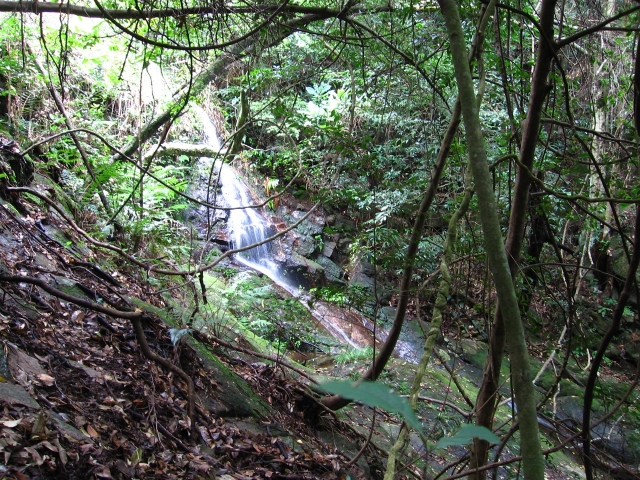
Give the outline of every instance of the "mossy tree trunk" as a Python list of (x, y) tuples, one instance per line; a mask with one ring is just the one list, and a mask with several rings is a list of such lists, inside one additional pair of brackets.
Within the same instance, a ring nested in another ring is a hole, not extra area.
[(524, 476), (526, 480), (544, 480), (544, 461), (541, 449), (536, 410), (536, 405), (528, 354), (520, 313), (502, 236), (487, 158), (471, 72), (467, 60), (467, 53), (457, 3), (453, 0), (438, 0), (446, 23), (459, 93), (469, 154), (469, 163), (473, 173), (487, 255), (501, 309), (505, 332), (509, 339), (512, 370), (512, 384), (514, 389), (520, 427), (521, 451), (523, 458)]
[[(541, 28), (535, 68), (533, 74), (529, 104), (521, 145), (520, 162), (526, 169), (519, 165), (512, 202), (509, 228), (506, 243), (506, 248), (510, 273), (509, 278), (514, 277), (518, 268), (525, 230), (526, 216), (529, 199), (529, 189), (531, 181), (528, 172), (532, 171), (538, 134), (544, 101), (549, 92), (548, 78), (555, 50), (553, 42), (553, 23), (556, 0), (542, 0), (540, 14), (540, 24)], [(493, 415), (495, 410), (500, 379), (500, 374), (507, 331), (505, 324), (503, 301), (499, 299), (494, 318), (489, 345), (489, 351), (484, 370), (483, 379), (476, 403), (476, 424), (491, 429), (493, 424)], [(472, 470), (486, 464), (489, 444), (482, 440), (475, 440), (471, 463)], [(484, 472), (479, 472), (470, 476), (470, 480), (480, 480), (486, 477)]]

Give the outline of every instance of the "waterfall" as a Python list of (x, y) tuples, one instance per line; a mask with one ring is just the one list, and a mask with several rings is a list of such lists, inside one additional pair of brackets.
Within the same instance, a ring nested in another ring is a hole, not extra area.
[[(259, 212), (259, 208), (247, 208), (255, 203), (249, 195), (249, 189), (238, 177), (236, 173), (230, 165), (223, 162), (223, 158), (217, 158), (213, 166), (221, 187), (221, 194), (230, 210), (227, 221), (227, 230), (229, 235), (231, 248), (237, 249), (262, 242), (274, 234), (275, 230)], [(281, 285), (288, 287), (276, 263), (271, 260), (271, 243), (267, 242), (237, 254), (236, 259), (240, 262), (265, 274)], [(217, 151), (221, 151), (221, 143), (216, 129), (211, 120), (204, 110), (196, 106), (195, 110), (201, 116), (205, 137), (205, 142)]]
[[(281, 268), (273, 260), (271, 241), (238, 253), (235, 257), (237, 261), (264, 274), (297, 298), (320, 324), (339, 341), (356, 348), (372, 343), (371, 329), (366, 326), (368, 320), (358, 313), (350, 311), (324, 301), (313, 299), (310, 294), (291, 282)], [(227, 231), (232, 249), (237, 249), (262, 242), (274, 234), (276, 230), (260, 212), (260, 208), (246, 208), (255, 204), (250, 195), (250, 190), (238, 177), (234, 169), (223, 161), (221, 154), (211, 166), (216, 174), (211, 178), (219, 180), (221, 188), (221, 195), (229, 211), (227, 222)], [(205, 142), (219, 152), (224, 152), (215, 127), (206, 112), (197, 106), (192, 106), (201, 118), (205, 136)], [(417, 364), (419, 356), (405, 345), (402, 357)], [(378, 327), (377, 334), (383, 338), (387, 333)], [(398, 341), (398, 347), (402, 352), (404, 342)]]

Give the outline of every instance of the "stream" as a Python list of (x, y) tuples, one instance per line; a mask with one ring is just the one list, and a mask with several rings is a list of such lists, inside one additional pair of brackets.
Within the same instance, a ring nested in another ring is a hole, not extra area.
[[(297, 299), (308, 309), (318, 325), (338, 341), (354, 348), (379, 345), (387, 339), (387, 332), (356, 311), (345, 309), (331, 303), (313, 298), (309, 292), (301, 288), (294, 278), (274, 260), (272, 242), (267, 242), (234, 255), (236, 261), (265, 275)], [(256, 203), (249, 188), (238, 176), (237, 171), (220, 159), (200, 158), (198, 169), (212, 168), (211, 187), (197, 186), (195, 196), (200, 195), (203, 200), (210, 201), (217, 181), (220, 185), (220, 197), (217, 204), (223, 203), (228, 212), (226, 219), (229, 248), (236, 249), (246, 247), (263, 241), (276, 233), (277, 229), (262, 213), (262, 208), (249, 207)], [(194, 107), (200, 116), (205, 134), (205, 143), (217, 150), (222, 150), (216, 129), (206, 112), (198, 107)], [(414, 345), (404, 341), (399, 341), (395, 353), (402, 358), (413, 363), (418, 363), (421, 353), (421, 345)], [(207, 212), (208, 223), (211, 223), (211, 212)]]

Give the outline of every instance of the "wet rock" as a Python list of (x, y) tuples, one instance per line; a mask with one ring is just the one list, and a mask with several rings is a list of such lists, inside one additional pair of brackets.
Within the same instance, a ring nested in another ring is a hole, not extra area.
[[(322, 216), (312, 215), (296, 227), (296, 232), (300, 235), (305, 235), (312, 236), (321, 235), (322, 233), (324, 221)], [(292, 212), (289, 219), (285, 218), (285, 220), (290, 224), (294, 223), (304, 216), (306, 212), (297, 210)]]
[(306, 235), (300, 235), (293, 241), (293, 250), (300, 255), (307, 257), (311, 257), (315, 252), (317, 248), (316, 242), (314, 238), (310, 236)]
[(288, 263), (294, 266), (300, 266), (304, 267), (312, 274), (320, 274), (324, 273), (324, 267), (318, 263), (303, 256), (294, 251), (291, 255), (290, 259)]
[(460, 348), (462, 349), (461, 356), (463, 360), (480, 368), (484, 367), (486, 357), (488, 350), (487, 345), (474, 339), (464, 338), (459, 341)]
[[(627, 463), (634, 463), (640, 461), (640, 452), (630, 439), (625, 434), (624, 422), (620, 422), (615, 418), (611, 418), (606, 421), (596, 426), (592, 431), (593, 443), (609, 453), (619, 461)], [(578, 428), (582, 425), (583, 411), (583, 398), (579, 396), (567, 396), (557, 398), (555, 415), (557, 419), (566, 425), (573, 428)]]
[(386, 306), (379, 309), (379, 314), (382, 320), (388, 322), (392, 322), (396, 316), (397, 310), (396, 308), (390, 306)]

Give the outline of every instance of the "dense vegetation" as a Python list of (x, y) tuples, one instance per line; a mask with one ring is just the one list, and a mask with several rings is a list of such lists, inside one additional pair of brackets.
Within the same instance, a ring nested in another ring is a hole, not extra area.
[[(195, 207), (189, 187), (194, 177), (194, 158), (186, 151), (163, 155), (161, 144), (201, 143), (203, 132), (192, 104), (199, 104), (213, 118), (224, 144), (221, 154), (260, 186), (267, 210), (277, 213), (281, 202), (319, 202), (332, 220), (314, 237), (316, 252), (330, 242), (343, 246), (341, 262), (347, 281), (316, 288), (318, 297), (354, 306), (376, 320), (382, 307), (394, 306), (388, 339), (362, 377), (378, 380), (391, 354), (406, 318), (430, 322), (423, 361), (418, 367), (409, 402), (415, 409), (420, 384), (439, 332), (463, 331), (489, 344), (484, 373), (471, 420), (508, 438), (519, 426), (525, 479), (545, 478), (536, 409), (558, 394), (567, 367), (585, 371), (582, 424), (574, 425), (588, 480), (603, 472), (603, 462), (591, 453), (591, 429), (601, 415), (615, 415), (639, 440), (640, 412), (633, 402), (640, 364), (637, 267), (640, 258), (637, 106), (636, 47), (640, 7), (631, 2), (458, 2), (315, 2), (187, 4), (170, 0), (147, 2), (111, 0), (101, 3), (0, 2), (0, 127), (3, 159), (0, 168), (1, 196), (20, 212), (22, 195), (35, 195), (29, 184), (41, 185), (41, 175), (53, 178), (50, 195), (62, 204), (77, 225), (95, 239), (110, 245), (155, 288), (177, 281), (196, 306), (203, 300), (196, 277), (216, 267), (221, 250), (202, 255), (187, 218)], [(228, 290), (220, 297), (253, 331), (278, 342), (302, 306), (290, 300), (282, 310), (261, 309), (256, 317)], [(493, 424), (505, 377), (500, 375), (506, 345), (518, 420), (513, 427)], [(554, 376), (536, 396), (529, 350)], [(489, 443), (476, 437), (470, 452), (470, 469), (487, 465)], [(613, 393), (598, 381), (603, 368), (618, 375), (627, 388)], [(373, 290), (347, 282), (363, 265), (370, 265)], [(386, 478), (393, 478), (407, 428), (389, 455)], [(325, 398), (327, 407), (337, 410), (349, 401), (337, 396)], [(485, 478), (486, 470), (469, 473), (469, 478)]]

